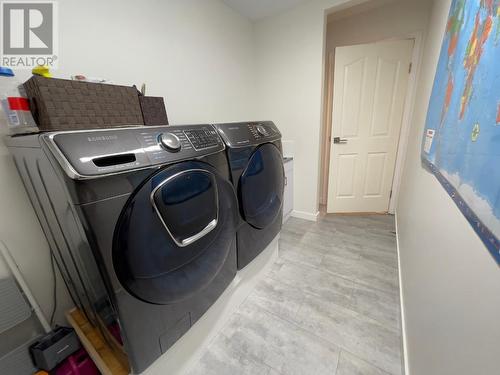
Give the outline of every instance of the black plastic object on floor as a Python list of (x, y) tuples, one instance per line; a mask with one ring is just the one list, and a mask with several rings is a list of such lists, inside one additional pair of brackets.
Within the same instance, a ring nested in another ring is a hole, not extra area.
[(40, 369), (47, 371), (50, 371), (69, 356), (77, 351), (81, 346), (76, 334), (73, 329), (65, 327), (58, 327), (46, 335), (30, 347), (30, 351), (36, 366)]

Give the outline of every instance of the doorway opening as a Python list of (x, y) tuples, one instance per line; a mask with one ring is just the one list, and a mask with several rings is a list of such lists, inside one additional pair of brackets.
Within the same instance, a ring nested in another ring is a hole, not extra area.
[(409, 130), (409, 126), (415, 93), (415, 84), (422, 47), (422, 38), (431, 2), (376, 0), (331, 12), (327, 17), (325, 59), (323, 120), (321, 138), (320, 213), (394, 213), (398, 195)]

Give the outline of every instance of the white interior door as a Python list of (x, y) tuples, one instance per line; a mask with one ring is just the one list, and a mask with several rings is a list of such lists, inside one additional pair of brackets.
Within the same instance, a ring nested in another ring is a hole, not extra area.
[(413, 44), (413, 40), (398, 40), (335, 48), (334, 86), (330, 159), (327, 209), (328, 213), (355, 212), (388, 212), (398, 144), (407, 89)]

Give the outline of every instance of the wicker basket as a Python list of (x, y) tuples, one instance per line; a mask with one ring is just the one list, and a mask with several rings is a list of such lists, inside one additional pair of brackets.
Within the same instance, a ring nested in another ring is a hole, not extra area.
[(140, 95), (139, 98), (145, 125), (155, 126), (160, 125), (168, 125), (168, 119), (163, 97), (158, 97), (144, 96)]
[(30, 106), (33, 116), (41, 131), (103, 128), (144, 125), (144, 122), (138, 96), (138, 92), (135, 87), (131, 87), (48, 78), (38, 76), (34, 76), (23, 84), (30, 102)]

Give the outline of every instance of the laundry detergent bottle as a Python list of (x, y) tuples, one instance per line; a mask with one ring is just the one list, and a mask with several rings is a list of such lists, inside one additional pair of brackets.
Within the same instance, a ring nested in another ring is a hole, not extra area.
[(2, 117), (0, 124), (10, 134), (38, 132), (38, 128), (31, 113), (28, 99), (22, 84), (16, 77), (12, 69), (4, 67), (0, 67), (0, 98)]

